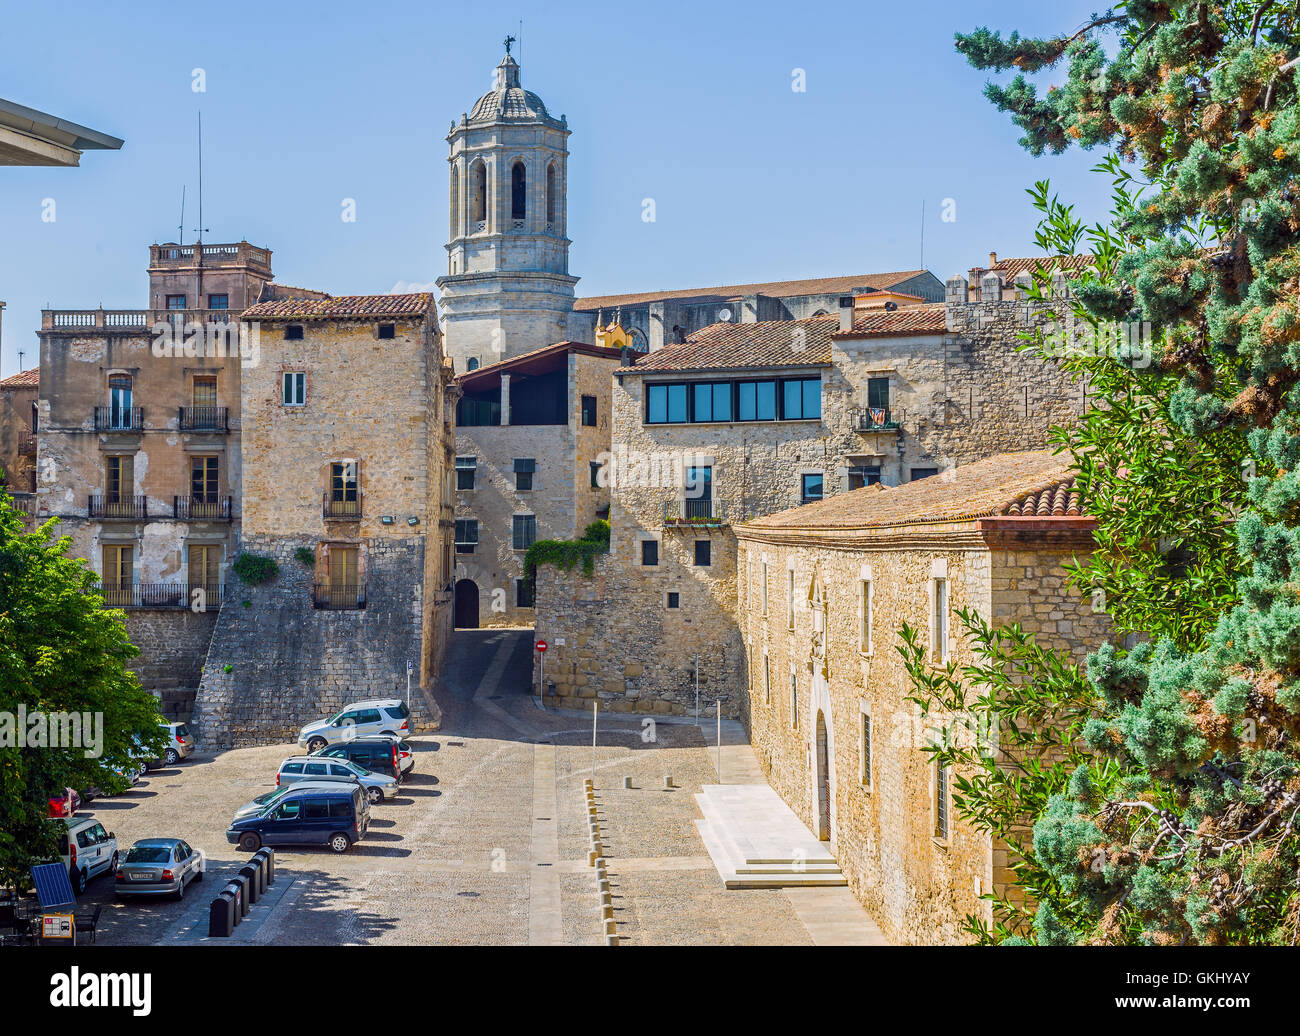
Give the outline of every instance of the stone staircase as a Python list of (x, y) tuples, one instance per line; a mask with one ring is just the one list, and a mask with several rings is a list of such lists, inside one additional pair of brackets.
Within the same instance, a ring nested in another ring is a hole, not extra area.
[(707, 850), (727, 889), (752, 888), (842, 886), (848, 885), (826, 843), (819, 841), (768, 784), (742, 784), (738, 785), (706, 785), (695, 798), (704, 818), (694, 821)]

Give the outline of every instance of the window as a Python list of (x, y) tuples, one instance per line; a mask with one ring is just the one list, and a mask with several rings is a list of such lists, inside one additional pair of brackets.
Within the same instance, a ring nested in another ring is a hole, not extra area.
[(692, 420), (696, 422), (723, 422), (732, 420), (732, 390), (730, 382), (699, 382), (692, 385), (693, 401)]
[(215, 406), (217, 402), (217, 378), (213, 376), (195, 376), (193, 380), (193, 403), (195, 407), (206, 407)]
[(526, 458), (514, 459), (513, 467), (517, 491), (531, 491), (533, 487), (533, 476), (535, 472), (535, 460)]
[(933, 579), (933, 612), (931, 624), (931, 656), (933, 661), (943, 664), (948, 661), (948, 581), (944, 578)]
[(229, 307), (229, 301), (228, 294), (209, 294), (208, 299), (208, 309), (213, 310), (227, 310)]
[(546, 219), (548, 224), (555, 224), (558, 219), (558, 201), (557, 172), (555, 163), (551, 163), (547, 168), (546, 185)]
[(477, 357), (472, 357), (467, 360), (467, 370), (472, 372), (473, 371), (479, 369), (480, 363)]
[(302, 340), (304, 336), (304, 330), (302, 325), (294, 324), (285, 325), (284, 334), (284, 339), (289, 340)]
[(848, 467), (848, 489), (853, 490), (876, 484), (881, 481), (881, 469), (879, 465), (860, 465)]
[(168, 294), (166, 297), (166, 308), (169, 310), (184, 310), (186, 307), (186, 295), (182, 294)]
[(106, 457), (105, 503), (118, 503), (129, 502), (133, 495), (134, 486), (133, 477), (133, 455), (115, 455)]
[(522, 608), (535, 608), (535, 579), (515, 578), (516, 594), (516, 606)]
[(801, 505), (821, 500), (823, 498), (824, 478), (823, 473), (806, 473), (801, 476)]
[(870, 410), (884, 410), (888, 420), (889, 398), (889, 377), (879, 377), (868, 379), (868, 394), (867, 405)]
[(329, 810), (331, 818), (350, 818), (352, 815), (351, 803), (346, 799), (340, 798), (329, 799)]
[(694, 565), (698, 567), (707, 567), (711, 565), (711, 540), (706, 539), (694, 540)]
[(525, 550), (536, 541), (536, 517), (532, 514), (513, 515), (512, 530), (512, 544), (514, 550)]
[(527, 179), (525, 167), (523, 161), (516, 161), (513, 165), (511, 171), (511, 220), (522, 220), (526, 218)]
[(459, 554), (473, 554), (478, 541), (478, 521), (474, 519), (455, 519), (455, 551)]
[(946, 841), (949, 835), (949, 772), (947, 767), (936, 763), (934, 785), (935, 789), (934, 808), (934, 838)]
[[(330, 545), (326, 551), (325, 558), (328, 586), (328, 603), (336, 608), (355, 607), (360, 604), (361, 590), (359, 575), (359, 551), (357, 547)], [(356, 723), (367, 722), (364, 712), (359, 714)]]
[(115, 374), (108, 378), (109, 399), (108, 427), (112, 429), (129, 429), (133, 427), (133, 392), (131, 375)]
[(289, 774), (302, 774), (303, 770), (303, 763), (299, 762), (294, 763), (286, 763), (282, 768), (282, 773)]
[(380, 323), (377, 329), (377, 338), (383, 340), (390, 340), (395, 338), (395, 324), (389, 323)]
[(737, 419), (741, 421), (776, 420), (776, 381), (753, 381), (737, 383)]
[(221, 555), (222, 549), (219, 545), (201, 544), (192, 544), (187, 547), (188, 559), (188, 585), (191, 590), (197, 587), (203, 588), (205, 598), (215, 598), (219, 592)]
[(764, 668), (764, 703), (770, 705), (771, 701), (771, 661), (765, 649), (763, 662)]
[(786, 420), (801, 420), (820, 419), (821, 414), (820, 401), (821, 378), (786, 380), (782, 381), (782, 418)]
[(915, 481), (937, 475), (939, 469), (936, 467), (915, 467), (910, 470), (910, 481)]
[(790, 724), (792, 728), (798, 729), (799, 706), (798, 703), (798, 681), (796, 672), (791, 671), (790, 676)]
[[(477, 224), (485, 224), (487, 217), (487, 172), (485, 163), (481, 159), (475, 161), (471, 167), (469, 176), (470, 198), (470, 218)], [(471, 230), (476, 231), (486, 228), (477, 226)]]
[(860, 631), (860, 651), (867, 654), (872, 653), (872, 624), (873, 590), (871, 580), (864, 579), (859, 581)]
[(304, 765), (304, 775), (317, 776), (324, 776), (328, 774), (329, 768), (327, 764), (322, 762), (312, 762)]
[(220, 517), (212, 512), (216, 509), (207, 505), (217, 505), (219, 501), (219, 458), (215, 456), (197, 456), (191, 458), (191, 516), (196, 517)]
[(671, 609), (678, 609), (680, 606), (680, 596), (678, 592), (667, 592), (666, 608)]
[(330, 470), (329, 511), (331, 515), (360, 515), (360, 506), (357, 463), (354, 461), (331, 462)]
[(118, 589), (131, 587), (134, 581), (133, 556), (134, 547), (127, 545), (107, 544), (102, 547), (102, 585), (106, 593), (106, 604), (113, 606), (114, 602), (108, 598), (107, 591), (113, 588)]
[(872, 749), (872, 735), (870, 714), (864, 710), (860, 714), (860, 773), (859, 778), (861, 785), (865, 788), (870, 789), (872, 781), (871, 755)]
[(305, 406), (305, 371), (285, 371), (282, 376), (282, 401), (284, 406)]
[(765, 618), (768, 614), (768, 566), (765, 560), (761, 565), (761, 613)]
[(795, 574), (793, 568), (787, 571), (787, 628), (791, 630), (795, 629)]
[(713, 518), (712, 466), (687, 467), (685, 471), (684, 502), (684, 515), (688, 518)]
[(586, 426), (595, 427), (597, 424), (597, 397), (586, 395), (581, 396), (581, 425)]
[(457, 456), (455, 460), (456, 480), (456, 490), (461, 491), (470, 491), (475, 489), (477, 459), (473, 456)]
[(590, 487), (594, 489), (600, 489), (599, 477), (602, 466), (600, 462), (589, 462)]
[(683, 423), (687, 421), (687, 407), (688, 397), (686, 384), (654, 384), (647, 387), (647, 423)]
[(649, 539), (641, 540), (641, 565), (644, 567), (656, 567), (659, 562), (659, 544), (657, 540)]

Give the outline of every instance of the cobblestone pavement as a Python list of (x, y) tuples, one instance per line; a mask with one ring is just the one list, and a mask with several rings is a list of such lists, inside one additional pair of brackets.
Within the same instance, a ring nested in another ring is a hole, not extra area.
[[(592, 775), (591, 714), (540, 710), (528, 687), (532, 645), (531, 630), (458, 631), (437, 696), (444, 717), (441, 731), (414, 739), (417, 767), (394, 801), (374, 807), (368, 836), (342, 856), (321, 850), (278, 850), (275, 894), (254, 907), (233, 942), (294, 944), (601, 944), (603, 940), (594, 873), (588, 866), (583, 778)], [(778, 890), (725, 891), (696, 832), (693, 793), (717, 778), (703, 731), (693, 724), (602, 714), (595, 760), (597, 794), (620, 941), (630, 944), (808, 944), (814, 941), (786, 891)], [(88, 809), (115, 832), (123, 848), (139, 837), (182, 836), (208, 855), (208, 876), (181, 901), (114, 902), (112, 879), (94, 879), (82, 901), (103, 903), (98, 942), (108, 944), (206, 942), (206, 902), (246, 858), (225, 841), (226, 824), (236, 807), (273, 786), (279, 762), (297, 746), (279, 745), (197, 755), (180, 766), (154, 772), (126, 795), (94, 801)], [(665, 774), (672, 774), (676, 788), (663, 790)]]

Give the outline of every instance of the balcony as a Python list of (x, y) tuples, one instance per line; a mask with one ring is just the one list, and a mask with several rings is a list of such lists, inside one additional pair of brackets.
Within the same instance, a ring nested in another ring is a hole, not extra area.
[(199, 405), (179, 407), (179, 428), (183, 431), (196, 431), (201, 432), (228, 433), (228, 408), (222, 406)]
[(92, 519), (128, 521), (139, 521), (147, 519), (147, 496), (97, 496), (93, 495), (88, 498), (88, 517)]
[(708, 528), (721, 527), (728, 524), (726, 502), (705, 498), (687, 499), (683, 502), (665, 502), (663, 518), (665, 528)]
[(362, 516), (362, 500), (360, 494), (353, 500), (342, 500), (334, 499), (331, 492), (327, 491), (323, 494), (322, 515), (327, 520), (359, 521)]
[(155, 324), (160, 322), (169, 323), (198, 324), (239, 322), (240, 311), (229, 309), (188, 309), (184, 310), (150, 309), (96, 310), (42, 310), (42, 331), (82, 334), (92, 332), (150, 334)]
[(130, 584), (102, 584), (95, 587), (95, 592), (103, 595), (105, 607), (129, 609), (186, 609), (194, 611), (214, 611), (219, 609), (224, 595), (224, 587), (218, 584), (158, 583), (134, 583)]
[(323, 610), (361, 610), (366, 608), (366, 584), (318, 584), (313, 585), (313, 607)]
[(136, 432), (143, 429), (142, 407), (122, 407), (96, 406), (94, 410), (94, 427), (96, 431), (121, 432)]
[(263, 267), (269, 272), (271, 254), (268, 250), (243, 242), (229, 243), (183, 245), (172, 243), (150, 245), (150, 268), (190, 269), (196, 266), (201, 259), (204, 268), (252, 266)]
[(173, 496), (174, 518), (184, 521), (208, 521), (229, 522), (232, 517), (232, 500), (231, 496), (210, 498), (190, 496)]
[(28, 518), (34, 518), (36, 514), (36, 498), (34, 493), (10, 492), (9, 494), (13, 507)]
[(24, 433), (19, 437), (18, 446), (18, 456), (36, 456), (37, 452), (37, 437), (35, 433)]
[(897, 430), (900, 426), (902, 411), (885, 408), (869, 407), (858, 411), (854, 415), (854, 430), (860, 433), (868, 433)]

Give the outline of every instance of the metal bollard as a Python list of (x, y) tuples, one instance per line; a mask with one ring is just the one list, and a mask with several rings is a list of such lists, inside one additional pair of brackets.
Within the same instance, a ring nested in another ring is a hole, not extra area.
[(665, 775), (663, 779), (663, 789), (668, 790), (673, 789), (674, 785), (672, 775)]
[(232, 935), (235, 924), (235, 898), (228, 888), (221, 892), (211, 901), (209, 911), (209, 937), (228, 937)]
[(633, 788), (632, 781), (632, 776), (624, 776), (623, 779), (623, 785), (622, 785), (625, 790), (629, 790)]

